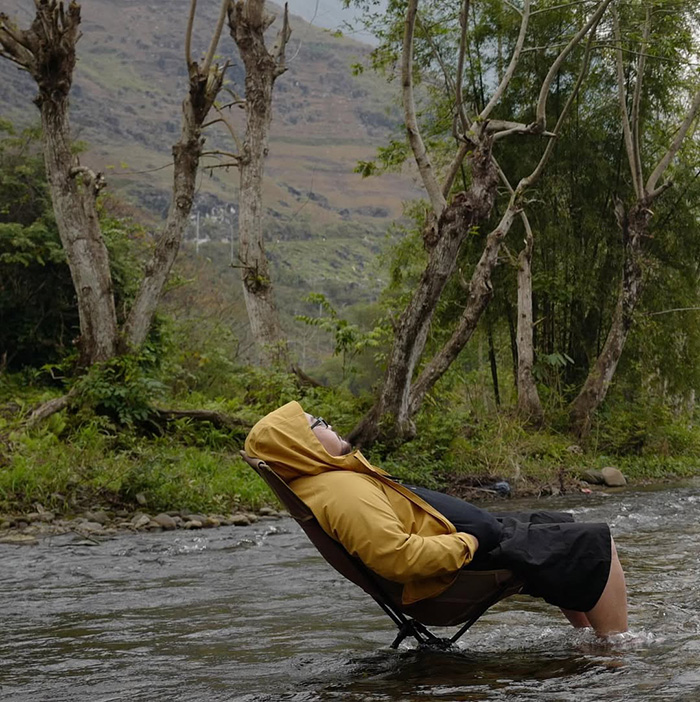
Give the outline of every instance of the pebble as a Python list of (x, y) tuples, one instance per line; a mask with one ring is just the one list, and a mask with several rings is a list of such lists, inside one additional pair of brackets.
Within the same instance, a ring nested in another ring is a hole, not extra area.
[(41, 505), (35, 504), (35, 511), (17, 517), (13, 516), (0, 517), (0, 543), (25, 544), (33, 544), (37, 542), (36, 536), (55, 536), (68, 533), (74, 533), (96, 545), (100, 542), (98, 537), (116, 534), (122, 530), (155, 532), (164, 530), (213, 528), (223, 526), (248, 526), (260, 520), (268, 521), (288, 516), (288, 512), (269, 507), (262, 507), (257, 514), (250, 512), (238, 512), (227, 515), (217, 514), (204, 515), (183, 510), (160, 513), (154, 517), (142, 512), (133, 512), (123, 509), (108, 512), (97, 505), (76, 518), (57, 518), (55, 514), (46, 510)]
[(89, 511), (84, 514), (85, 518), (91, 521), (104, 525), (109, 522), (109, 515), (103, 510), (99, 510), (97, 511)]
[(154, 522), (165, 530), (172, 530), (177, 528), (177, 522), (174, 517), (164, 513), (160, 513), (153, 518)]
[(136, 529), (140, 529), (146, 527), (150, 523), (151, 519), (148, 515), (141, 513), (137, 513), (131, 520), (131, 526)]

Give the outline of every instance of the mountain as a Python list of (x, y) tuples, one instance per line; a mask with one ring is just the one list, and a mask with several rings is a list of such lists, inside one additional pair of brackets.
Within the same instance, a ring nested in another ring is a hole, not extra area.
[[(371, 158), (379, 145), (400, 128), (400, 113), (394, 89), (372, 73), (353, 74), (352, 65), (363, 61), (371, 47), (314, 26), (292, 14), (292, 37), (287, 48), (288, 71), (277, 80), (273, 96), (274, 113), (264, 192), (271, 255), (292, 279), (301, 277), (310, 288), (359, 280), (375, 291), (378, 284), (377, 273), (370, 266), (390, 222), (402, 214), (402, 202), (418, 193), (411, 177), (396, 174), (364, 180), (352, 170), (358, 160)], [(74, 135), (88, 145), (80, 161), (106, 173), (110, 190), (161, 217), (168, 208), (170, 185), (170, 148), (179, 135), (180, 109), (186, 77), (183, 43), (189, 5), (187, 0), (86, 0), (82, 1), (82, 32), (70, 108)], [(220, 169), (202, 177), (194, 214), (200, 212), (200, 239), (229, 239), (235, 228), (237, 173)], [(20, 125), (37, 122), (38, 114), (31, 101), (36, 91), (32, 80), (8, 61), (0, 61), (0, 112)], [(218, 12), (219, 0), (199, 1), (195, 25), (192, 52), (205, 52)], [(220, 60), (230, 59), (229, 86), (239, 94), (243, 91), (243, 70), (231, 37), (225, 31), (218, 48)], [(3, 0), (4, 11), (25, 27), (33, 15), (33, 1)], [(233, 150), (232, 140), (225, 130), (214, 127), (207, 129), (208, 147)], [(239, 114), (231, 116), (241, 132)], [(279, 23), (279, 17), (270, 31), (272, 37)]]

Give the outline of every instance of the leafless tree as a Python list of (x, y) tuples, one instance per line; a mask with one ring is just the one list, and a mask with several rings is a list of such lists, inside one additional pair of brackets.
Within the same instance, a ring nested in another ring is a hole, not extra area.
[[(464, 108), (462, 85), (467, 45), (469, 0), (463, 2), (460, 19), (462, 29), (458, 57), (456, 79), (450, 82), (455, 86), (455, 135), (461, 144), (441, 180), (436, 173), (421, 135), (416, 114), (413, 85), (413, 48), (418, 0), (409, 0), (406, 13), (402, 60), (403, 106), (408, 139), (431, 206), (431, 214), (424, 232), (424, 242), (428, 255), (428, 262), (409, 303), (397, 323), (384, 382), (374, 406), (351, 433), (350, 439), (361, 445), (371, 444), (380, 437), (386, 441), (403, 441), (415, 435), (414, 417), (427, 394), (450, 366), (471, 336), (492, 295), (491, 277), (503, 239), (522, 210), (524, 194), (539, 177), (551, 152), (548, 147), (534, 171), (512, 188), (509, 202), (496, 228), (487, 236), (483, 252), (471, 276), (464, 310), (451, 337), (414, 380), (414, 373), (423, 353), (434, 311), (446, 284), (453, 272), (460, 248), (469, 232), (487, 220), (494, 205), (500, 170), (491, 152), (494, 141), (516, 135), (543, 135), (552, 140), (557, 134), (546, 130), (546, 101), (552, 82), (565, 59), (599, 21), (611, 0), (601, 0), (593, 13), (553, 62), (539, 92), (535, 121), (528, 125), (492, 119), (492, 113), (504, 94), (520, 60), (530, 16), (530, 0), (523, 3), (520, 31), (509, 64), (491, 98), (478, 115), (470, 117)], [(457, 173), (465, 166), (471, 175), (469, 189), (450, 196)]]
[(118, 329), (108, 255), (100, 226), (96, 205), (99, 194), (106, 184), (103, 176), (80, 164), (74, 154), (68, 112), (82, 8), (78, 2), (65, 3), (55, 0), (35, 0), (36, 15), (28, 29), (21, 30), (4, 14), (0, 15), (0, 54), (31, 74), (38, 87), (36, 103), (40, 110), (43, 132), (44, 157), (52, 202), (61, 241), (66, 254), (76, 293), (80, 322), (79, 350), (82, 365), (87, 365), (108, 359), (125, 350), (136, 349), (143, 343), (151, 323), (166, 280), (176, 256), (193, 201), (196, 174), (203, 143), (201, 132), (203, 123), (222, 85), (225, 69), (212, 62), (225, 20), (228, 1), (223, 1), (219, 20), (203, 62), (192, 61), (190, 49), (196, 0), (192, 0), (185, 43), (189, 78), (188, 93), (184, 100), (181, 136), (173, 148), (174, 176), (172, 201), (168, 216), (145, 272), (139, 292), (122, 331)]
[[(244, 297), (252, 334), (264, 365), (277, 365), (292, 369), (288, 344), (280, 324), (269, 267), (264, 245), (262, 192), (264, 164), (268, 151), (268, 140), (272, 111), (272, 92), (276, 79), (286, 71), (285, 51), (291, 32), (288, 19), (288, 9), (285, 3), (281, 28), (270, 50), (265, 44), (265, 33), (275, 20), (275, 16), (266, 12), (264, 0), (231, 0), (228, 9), (228, 19), (231, 35), (237, 46), (245, 68), (245, 98), (242, 102), (245, 110), (245, 134), (237, 154), (230, 154), (239, 171), (239, 258), (242, 271)], [(235, 137), (231, 124), (226, 121)]]

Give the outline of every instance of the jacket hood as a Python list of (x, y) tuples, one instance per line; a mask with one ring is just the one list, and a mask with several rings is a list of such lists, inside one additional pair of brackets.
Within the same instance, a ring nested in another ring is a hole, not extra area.
[(292, 401), (265, 416), (253, 427), (245, 441), (245, 451), (249, 456), (264, 460), (286, 483), (298, 477), (315, 475), (330, 470), (351, 470), (359, 472), (375, 472), (385, 474), (384, 472), (371, 466), (358, 450), (342, 456), (332, 456), (327, 452), (311, 429), (305, 412), (298, 402)]

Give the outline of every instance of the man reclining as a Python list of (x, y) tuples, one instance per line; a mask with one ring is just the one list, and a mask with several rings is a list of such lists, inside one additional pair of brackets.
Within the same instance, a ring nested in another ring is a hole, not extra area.
[(249, 433), (244, 447), (248, 455), (265, 461), (311, 509), (323, 530), (380, 577), (403, 584), (402, 601), (406, 605), (441, 594), (454, 582), (457, 572), (465, 568), (475, 570), (510, 569), (526, 582), (524, 592), (558, 606), (575, 627), (592, 627), (599, 636), (627, 631), (627, 605), (625, 579), (608, 526), (600, 523), (575, 523), (568, 513), (547, 512), (491, 514), (463, 500), (423, 488), (403, 484), (375, 466), (337, 434), (326, 421), (306, 413), (298, 402), (291, 402), (262, 418)]

